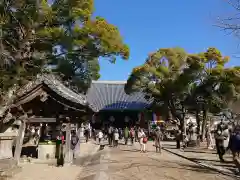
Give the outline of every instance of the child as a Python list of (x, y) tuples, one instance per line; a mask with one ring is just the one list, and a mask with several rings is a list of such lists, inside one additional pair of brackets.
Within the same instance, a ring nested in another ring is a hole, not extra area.
[(114, 134), (114, 146), (117, 147), (118, 146), (119, 136), (118, 129), (116, 127)]
[(184, 150), (188, 145), (188, 139), (187, 135), (183, 135), (183, 139), (184, 137), (183, 141), (182, 150)]
[(97, 136), (98, 136), (99, 143), (100, 145), (103, 138), (103, 134), (102, 130), (100, 130)]

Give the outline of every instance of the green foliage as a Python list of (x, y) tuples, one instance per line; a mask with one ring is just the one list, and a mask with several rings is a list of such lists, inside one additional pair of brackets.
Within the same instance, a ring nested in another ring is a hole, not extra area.
[(148, 57), (144, 65), (134, 68), (125, 86), (126, 93), (130, 94), (136, 91), (141, 91), (145, 93), (147, 98), (154, 98), (156, 104), (162, 102), (161, 109), (165, 110), (166, 117), (170, 117), (169, 112), (177, 119), (182, 120), (182, 110), (187, 108), (193, 110), (197, 110), (199, 107), (199, 98), (203, 98), (205, 111), (207, 109), (208, 111), (217, 112), (226, 107), (230, 101), (236, 100), (238, 98), (240, 91), (240, 74), (239, 67), (229, 68), (224, 67), (225, 63), (230, 59), (221, 55), (220, 51), (215, 48), (209, 48), (206, 52), (197, 54), (187, 54), (182, 48), (169, 48), (167, 49), (160, 49)]
[(100, 17), (92, 18), (93, 10), (93, 1), (91, 0), (86, 1), (72, 0), (67, 1), (59, 0), (55, 0), (49, 8), (51, 8), (52, 20), (48, 27), (39, 32), (38, 34), (41, 38), (50, 39), (57, 52), (48, 59), (52, 60), (51, 64), (55, 66), (54, 71), (64, 75), (64, 80), (67, 80), (72, 85), (78, 85), (80, 91), (86, 91), (92, 79), (93, 80), (97, 80), (100, 76), (99, 71), (100, 69), (98, 59), (100, 57), (106, 58), (112, 62), (115, 62), (117, 55), (127, 60), (129, 56), (129, 49), (123, 42), (122, 38), (118, 30), (114, 25), (110, 24), (104, 19)]
[(97, 79), (100, 77), (99, 72), (100, 69), (98, 60), (100, 56), (114, 62), (115, 62), (117, 55), (127, 60), (129, 56), (129, 48), (124, 44), (121, 36), (117, 28), (101, 17), (93, 18), (93, 0), (53, 0), (50, 5), (47, 0), (4, 0), (0, 2), (0, 86), (0, 90), (2, 95), (15, 85), (19, 86), (36, 77), (39, 73), (51, 71), (61, 74), (64, 80), (68, 81), (72, 87), (78, 85), (78, 91), (86, 91), (92, 79)]
[[(42, 68), (46, 63), (47, 65), (46, 56), (47, 53), (51, 52), (51, 46), (47, 47), (43, 47), (43, 42), (38, 40), (36, 33), (40, 29), (40, 27), (45, 25), (48, 21), (46, 14), (39, 12), (37, 6), (36, 1), (12, 0), (5, 0), (0, 3), (0, 60), (0, 91), (2, 98), (5, 93), (15, 85), (20, 86), (24, 84), (28, 81), (33, 79), (38, 73), (42, 72)], [(41, 6), (44, 7), (44, 4)]]

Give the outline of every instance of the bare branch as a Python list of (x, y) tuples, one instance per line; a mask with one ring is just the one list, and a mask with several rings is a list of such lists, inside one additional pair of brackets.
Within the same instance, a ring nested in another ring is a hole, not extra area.
[(219, 28), (227, 33), (227, 35), (232, 35), (232, 34), (239, 38), (240, 38), (240, 0), (225, 0), (233, 9), (234, 14), (230, 15), (228, 16), (230, 17), (218, 17), (217, 20), (216, 24), (214, 24), (214, 26)]
[(240, 9), (240, 0), (226, 0), (228, 4), (234, 8), (235, 10), (239, 11)]

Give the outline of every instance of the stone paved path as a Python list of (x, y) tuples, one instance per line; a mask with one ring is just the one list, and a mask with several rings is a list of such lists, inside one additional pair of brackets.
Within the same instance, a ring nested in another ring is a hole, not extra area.
[(138, 144), (134, 146), (126, 146), (122, 145), (117, 148), (112, 148), (106, 147), (100, 154), (100, 159), (96, 160), (96, 159), (91, 162), (82, 168), (82, 175), (78, 177), (78, 180), (141, 180), (173, 180), (177, 179), (186, 180), (203, 180), (233, 180), (234, 178), (220, 174), (207, 168), (201, 167), (197, 164), (169, 153), (165, 151), (161, 154), (156, 154), (154, 150), (155, 150), (152, 144), (148, 144), (148, 148), (149, 152), (145, 153), (140, 153), (137, 149), (139, 148)]

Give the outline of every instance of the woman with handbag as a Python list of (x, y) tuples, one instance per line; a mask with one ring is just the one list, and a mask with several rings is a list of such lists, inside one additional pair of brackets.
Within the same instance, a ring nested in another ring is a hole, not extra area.
[(138, 135), (140, 146), (140, 152), (144, 152), (145, 153), (146, 152), (146, 148), (147, 138), (143, 130), (144, 129), (139, 129)]

